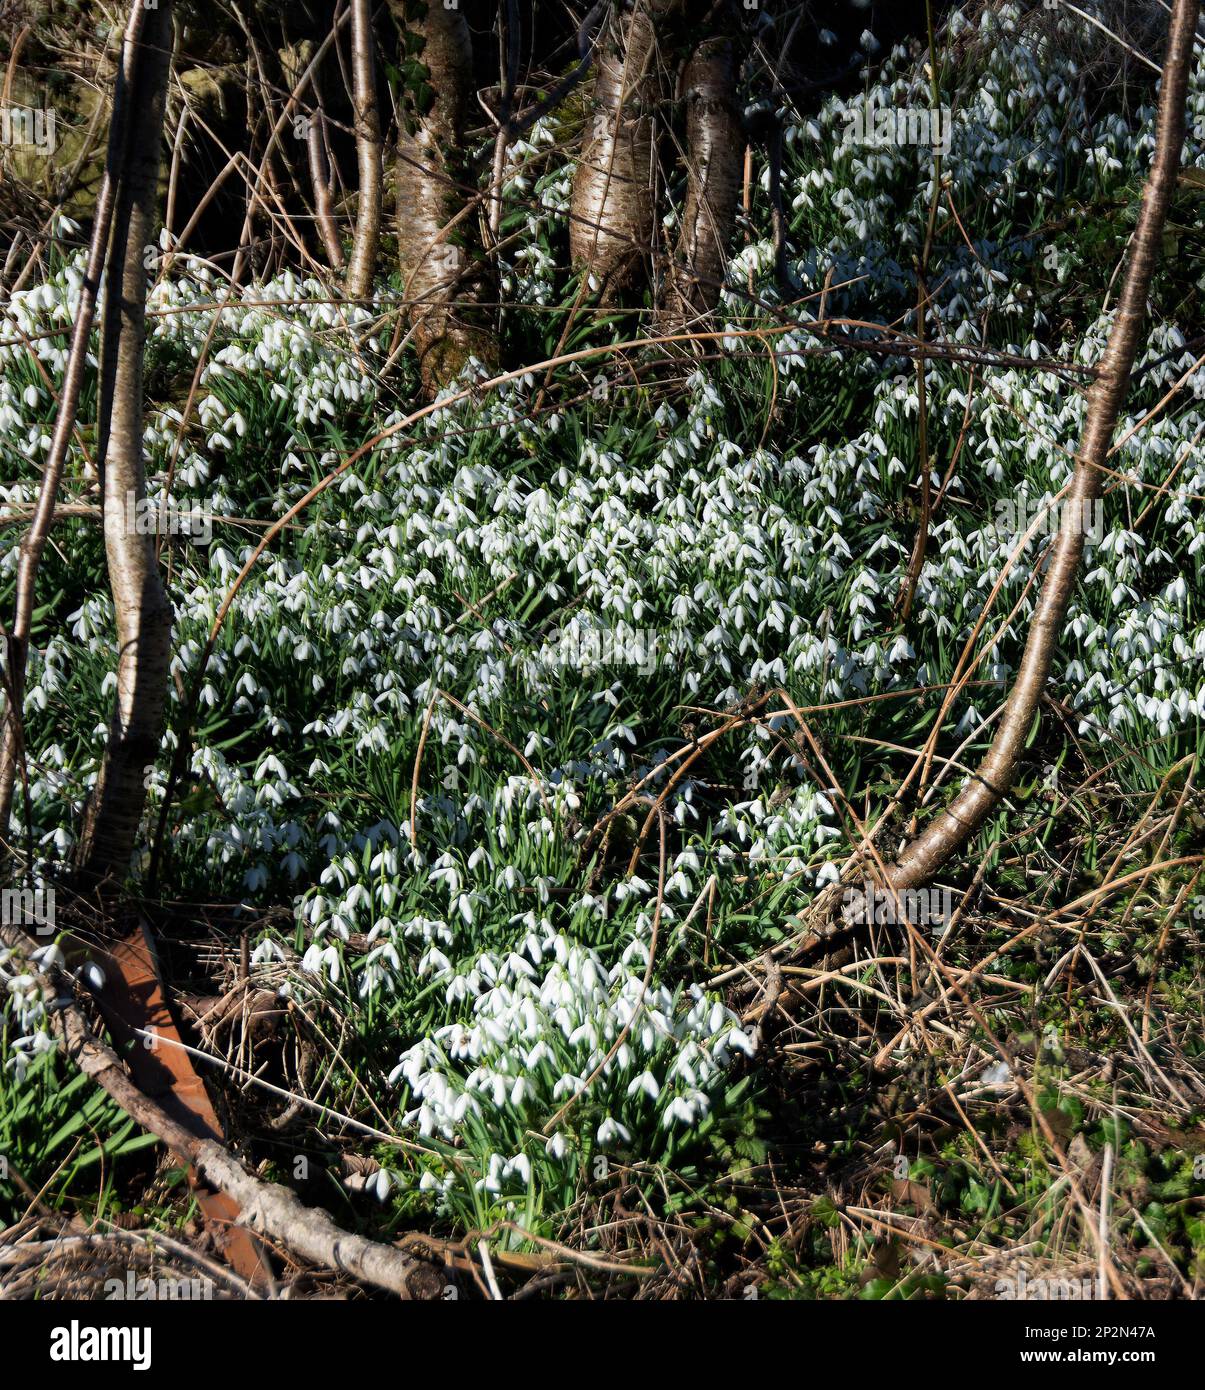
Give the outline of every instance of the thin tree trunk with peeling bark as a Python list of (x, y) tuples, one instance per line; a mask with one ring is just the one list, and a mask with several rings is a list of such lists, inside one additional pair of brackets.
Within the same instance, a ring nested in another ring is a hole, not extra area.
[(314, 57), (314, 45), (307, 40), (294, 46), (287, 45), (279, 50), (278, 55), (290, 92), (302, 91), (308, 83), (311, 111), (305, 125), (308, 170), (314, 203), (315, 226), (329, 266), (334, 271), (342, 271), (346, 264), (334, 214), (334, 184), (333, 171), (328, 154), (328, 131), (325, 115), (319, 68)]
[(715, 307), (721, 290), (734, 225), (743, 151), (740, 122), (733, 105), (736, 82), (735, 48), (731, 38), (720, 37), (703, 41), (694, 51), (683, 72), (686, 108), (686, 151), (687, 188), (676, 255), (668, 276), (663, 322), (667, 332), (680, 331)]
[(307, 132), (307, 150), (314, 199), (317, 228), (330, 266), (336, 271), (344, 268), (345, 260), (334, 216), (331, 168), (327, 150), (325, 120), (316, 83), (312, 85), (317, 113), (311, 118)]
[(130, 505), (145, 498), (143, 455), (143, 369), (145, 338), (146, 248), (157, 244), (157, 198), (164, 112), (172, 45), (171, 0), (161, 0), (158, 9), (148, 10), (138, 60), (129, 95), (130, 138), (120, 170), (106, 274), (101, 354), (99, 443), (107, 562), (115, 612), (118, 646), (116, 702), (102, 764), (86, 809), (76, 863), (84, 882), (125, 877), (145, 802), (144, 776), (159, 754), (169, 666), (172, 611), (158, 568), (152, 536), (135, 534), (128, 521)]
[(141, 38), (147, 12), (139, 0), (134, 0), (124, 37), (114, 95), (106, 163), (94, 213), (93, 228), (68, 359), (60, 391), (54, 431), (41, 482), (35, 514), (19, 557), (15, 615), (8, 643), (8, 703), (0, 752), (0, 840), (7, 837), (18, 764), (23, 754), (23, 703), (37, 571), (55, 515), (55, 503), (76, 419), (85, 372), (88, 347), (113, 216), (118, 176), (125, 159), (131, 81), (139, 61)]
[(353, 94), (355, 117), (355, 135), (359, 181), (357, 216), (346, 282), (347, 296), (357, 300), (370, 298), (378, 255), (382, 209), (382, 146), (376, 96), (375, 49), (371, 21), (371, 0), (351, 0)]
[(406, 92), (397, 149), (397, 181), (399, 254), (407, 305), (424, 390), (431, 396), (454, 378), (472, 356), (491, 366), (498, 359), (492, 312), (479, 306), (493, 297), (491, 273), (480, 244), (477, 209), (466, 196), (463, 139), (470, 112), (473, 76), (471, 35), (462, 13), (431, 0), (423, 18), (407, 23), (405, 0), (388, 0), (401, 29), (422, 40), (418, 59), (427, 72), (425, 100)]
[(1084, 545), (1083, 517), (1101, 493), (1104, 468), (1140, 341), (1148, 291), (1161, 245), (1163, 229), (1180, 162), (1185, 133), (1185, 101), (1200, 0), (1175, 0), (1162, 76), (1155, 151), (1129, 253), (1129, 262), (1116, 314), (1088, 401), (1085, 425), (1073, 475), (1064, 500), (1060, 525), (1016, 677), (991, 746), (976, 774), (940, 816), (905, 846), (887, 873), (894, 888), (909, 888), (927, 882), (979, 829), (1010, 788), (1051, 667), (1054, 650), (1070, 602)]
[(506, 151), (509, 140), (509, 128), (514, 112), (514, 96), (517, 79), (521, 43), (520, 22), (517, 0), (507, 0), (499, 9), (499, 47), (500, 75), (497, 110), (498, 129), (495, 138), (489, 193), (488, 220), (489, 240), (491, 251), (497, 246), (502, 216), (502, 188)]
[(598, 46), (597, 73), (581, 157), (573, 177), (569, 233), (571, 257), (601, 292), (604, 302), (614, 302), (626, 290), (637, 284), (650, 250), (654, 225), (653, 174), (654, 149), (652, 105), (656, 90), (656, 20), (674, 8), (673, 0), (637, 0), (633, 11), (621, 15), (612, 10)]

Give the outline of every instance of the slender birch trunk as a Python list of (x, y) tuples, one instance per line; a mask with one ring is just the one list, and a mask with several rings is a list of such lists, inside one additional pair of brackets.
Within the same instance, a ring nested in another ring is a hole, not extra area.
[(313, 198), (316, 234), (321, 243), (328, 264), (333, 271), (342, 271), (346, 264), (334, 212), (335, 178), (328, 154), (329, 134), (324, 105), (319, 65), (315, 59), (313, 42), (306, 40), (296, 45), (287, 45), (277, 50), (282, 71), (291, 93), (302, 92), (308, 86), (311, 111), (305, 124), (305, 138), (309, 179)]
[(316, 112), (307, 129), (307, 150), (315, 207), (316, 224), (330, 268), (336, 271), (344, 269), (345, 261), (334, 214), (332, 169), (328, 155), (326, 124), (316, 80), (312, 87)]
[(153, 537), (131, 533), (128, 506), (146, 496), (142, 449), (146, 274), (144, 249), (157, 243), (157, 200), (164, 112), (172, 46), (171, 0), (159, 0), (158, 8), (147, 11), (140, 52), (129, 92), (130, 139), (120, 171), (105, 281), (100, 376), (100, 450), (106, 552), (118, 639), (117, 693), (108, 740), (98, 778), (86, 808), (76, 864), (84, 882), (125, 877), (145, 802), (144, 774), (159, 754), (168, 678), (172, 611), (156, 561)]
[(734, 106), (736, 85), (735, 47), (731, 39), (723, 36), (704, 40), (693, 52), (682, 74), (686, 106), (686, 196), (674, 262), (667, 278), (664, 326), (670, 332), (680, 331), (715, 307), (719, 297), (734, 225), (743, 152), (740, 122)]
[(93, 228), (68, 359), (60, 391), (55, 426), (29, 533), (22, 544), (18, 567), (15, 614), (8, 642), (8, 702), (0, 751), (0, 838), (7, 839), (17, 767), (23, 755), (23, 706), (37, 572), (55, 515), (55, 502), (63, 474), (85, 374), (87, 352), (106, 255), (119, 175), (124, 164), (129, 123), (130, 88), (138, 65), (143, 30), (148, 12), (139, 0), (134, 0), (125, 32), (116, 79), (106, 162), (94, 214)]
[(405, 0), (389, 0), (401, 29), (421, 39), (419, 58), (427, 73), (423, 96), (406, 92), (397, 151), (397, 185), (399, 252), (410, 321), (424, 389), (431, 396), (457, 375), (471, 356), (492, 365), (499, 356), (492, 312), (483, 306), (493, 296), (491, 271), (481, 248), (478, 212), (467, 192), (463, 140), (471, 109), (473, 74), (471, 35), (462, 13), (430, 0), (423, 18), (407, 22)]
[(664, 0), (638, 0), (630, 13), (610, 12), (598, 48), (597, 72), (581, 156), (573, 178), (569, 234), (571, 256), (600, 290), (604, 302), (612, 302), (640, 281), (651, 247), (655, 213), (653, 193), (654, 153), (652, 105), (656, 90), (656, 18), (672, 6)]
[(359, 187), (356, 222), (346, 282), (347, 295), (360, 301), (371, 296), (379, 246), (382, 211), (382, 145), (376, 93), (375, 58), (376, 52), (371, 23), (371, 0), (351, 0), (353, 94)]
[(1140, 340), (1148, 292), (1160, 248), (1165, 219), (1176, 180), (1185, 134), (1185, 102), (1200, 0), (1175, 0), (1162, 78), (1155, 151), (1129, 253), (1129, 263), (1109, 339), (1088, 397), (1086, 422), (1071, 482), (1064, 501), (1061, 520), (1016, 679), (1006, 702), (992, 745), (973, 778), (937, 819), (905, 846), (888, 874), (895, 888), (908, 888), (925, 882), (964, 846), (1004, 797), (1016, 777), (1019, 757), (1038, 708), (1075, 583), (1084, 545), (1083, 518), (1101, 493), (1105, 464)]

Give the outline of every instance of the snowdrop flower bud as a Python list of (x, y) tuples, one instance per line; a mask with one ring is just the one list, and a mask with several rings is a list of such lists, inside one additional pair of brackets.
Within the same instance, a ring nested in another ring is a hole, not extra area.
[(103, 970), (96, 962), (89, 961), (82, 967), (81, 977), (88, 988), (95, 992), (99, 992), (104, 989), (106, 978)]

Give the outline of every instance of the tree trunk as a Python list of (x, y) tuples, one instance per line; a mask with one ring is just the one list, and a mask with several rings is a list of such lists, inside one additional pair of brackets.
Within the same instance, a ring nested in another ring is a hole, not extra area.
[(355, 130), (359, 183), (356, 223), (346, 283), (348, 298), (359, 300), (371, 298), (380, 237), (382, 202), (382, 147), (376, 95), (375, 50), (371, 21), (371, 0), (351, 0), (352, 45)]
[(285, 45), (278, 50), (278, 58), (290, 92), (303, 91), (308, 84), (310, 113), (304, 123), (308, 170), (315, 214), (315, 229), (329, 266), (334, 271), (342, 271), (346, 265), (334, 212), (335, 178), (328, 152), (329, 144), (319, 64), (314, 61), (314, 45), (308, 38), (295, 45)]
[(114, 210), (118, 177), (124, 163), (129, 120), (130, 85), (138, 65), (142, 34), (147, 12), (139, 0), (134, 1), (126, 28), (115, 87), (106, 163), (94, 213), (93, 229), (69, 355), (62, 382), (50, 451), (44, 468), (36, 510), (19, 558), (15, 614), (8, 644), (8, 703), (0, 752), (0, 838), (7, 839), (17, 767), (23, 755), (23, 703), (37, 571), (55, 514), (55, 501), (63, 473), (86, 370), (86, 358)]
[(1200, 0), (1175, 0), (1160, 93), (1155, 153), (1131, 245), (1127, 272), (1108, 342), (1088, 397), (1086, 421), (1072, 479), (1063, 504), (1062, 517), (1014, 686), (1007, 700), (993, 743), (974, 777), (938, 818), (904, 847), (888, 874), (895, 888), (908, 888), (925, 882), (967, 842), (1005, 795), (1015, 779), (1019, 757), (1038, 707), (1073, 590), (1084, 544), (1083, 517), (1101, 493), (1104, 467), (1138, 347), (1149, 287), (1161, 243), (1164, 223), (1177, 176), (1185, 134), (1185, 100)]
[(388, 0), (401, 29), (420, 43), (419, 59), (427, 73), (421, 90), (406, 90), (397, 151), (397, 182), (399, 253), (408, 310), (424, 390), (431, 396), (456, 377), (471, 356), (492, 366), (498, 356), (492, 311), (479, 306), (493, 297), (491, 274), (480, 244), (478, 211), (467, 193), (462, 139), (470, 112), (473, 77), (471, 35), (461, 11), (430, 0), (424, 17), (406, 24), (404, 0)]
[(322, 110), (319, 90), (316, 80), (312, 85), (316, 113), (311, 119), (307, 132), (307, 151), (315, 206), (316, 224), (330, 268), (336, 271), (344, 269), (345, 261), (334, 215), (332, 170), (327, 150), (325, 117)]
[(588, 275), (606, 303), (616, 302), (623, 292), (639, 283), (651, 248), (655, 212), (653, 194), (654, 154), (652, 107), (656, 93), (655, 18), (670, 11), (674, 0), (637, 0), (633, 11), (620, 15), (612, 11), (598, 45), (598, 68), (581, 157), (573, 178), (569, 236), (572, 261)]
[(106, 274), (100, 373), (100, 456), (107, 561), (114, 604), (119, 649), (116, 700), (101, 770), (86, 809), (76, 862), (84, 882), (125, 877), (145, 802), (144, 776), (159, 753), (170, 656), (171, 608), (156, 562), (153, 536), (136, 534), (129, 524), (131, 507), (146, 496), (142, 449), (146, 274), (144, 250), (156, 243), (156, 209), (164, 111), (172, 45), (171, 0), (161, 0), (157, 9), (147, 11), (141, 49), (129, 94), (130, 138), (119, 181)]
[(743, 151), (739, 118), (732, 105), (737, 81), (734, 42), (725, 36), (706, 40), (696, 48), (683, 73), (686, 107), (686, 155), (687, 189), (675, 258), (666, 281), (665, 331), (678, 332), (711, 310), (718, 301), (734, 225)]

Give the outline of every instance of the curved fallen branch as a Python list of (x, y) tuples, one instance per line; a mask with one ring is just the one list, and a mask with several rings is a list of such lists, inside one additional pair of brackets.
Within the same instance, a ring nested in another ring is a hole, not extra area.
[[(192, 1165), (203, 1179), (232, 1198), (241, 1209), (240, 1224), (314, 1264), (338, 1270), (409, 1300), (442, 1298), (445, 1280), (439, 1270), (394, 1247), (377, 1243), (341, 1229), (324, 1210), (306, 1207), (291, 1190), (255, 1177), (219, 1143), (193, 1135), (135, 1085), (117, 1054), (94, 1035), (79, 1009), (72, 1001), (56, 1001), (52, 984), (44, 974), (39, 976), (50, 1013), (50, 1025), (59, 1033), (67, 1056), (136, 1122)], [(25, 953), (28, 941), (17, 928), (0, 927), (0, 943)]]
[(941, 814), (905, 846), (888, 872), (892, 887), (905, 888), (922, 885), (968, 842), (1010, 789), (1051, 668), (1055, 645), (1069, 605), (1084, 545), (1083, 516), (1101, 492), (1104, 468), (1136, 355), (1149, 287), (1162, 241), (1163, 228), (1177, 176), (1185, 134), (1185, 103), (1200, 0), (1176, 0), (1170, 26), (1160, 96), (1155, 153), (1146, 185), (1119, 304), (1096, 378), (1089, 392), (1086, 423), (1046, 575), (1030, 628), (1019, 669), (991, 746), (974, 777)]

